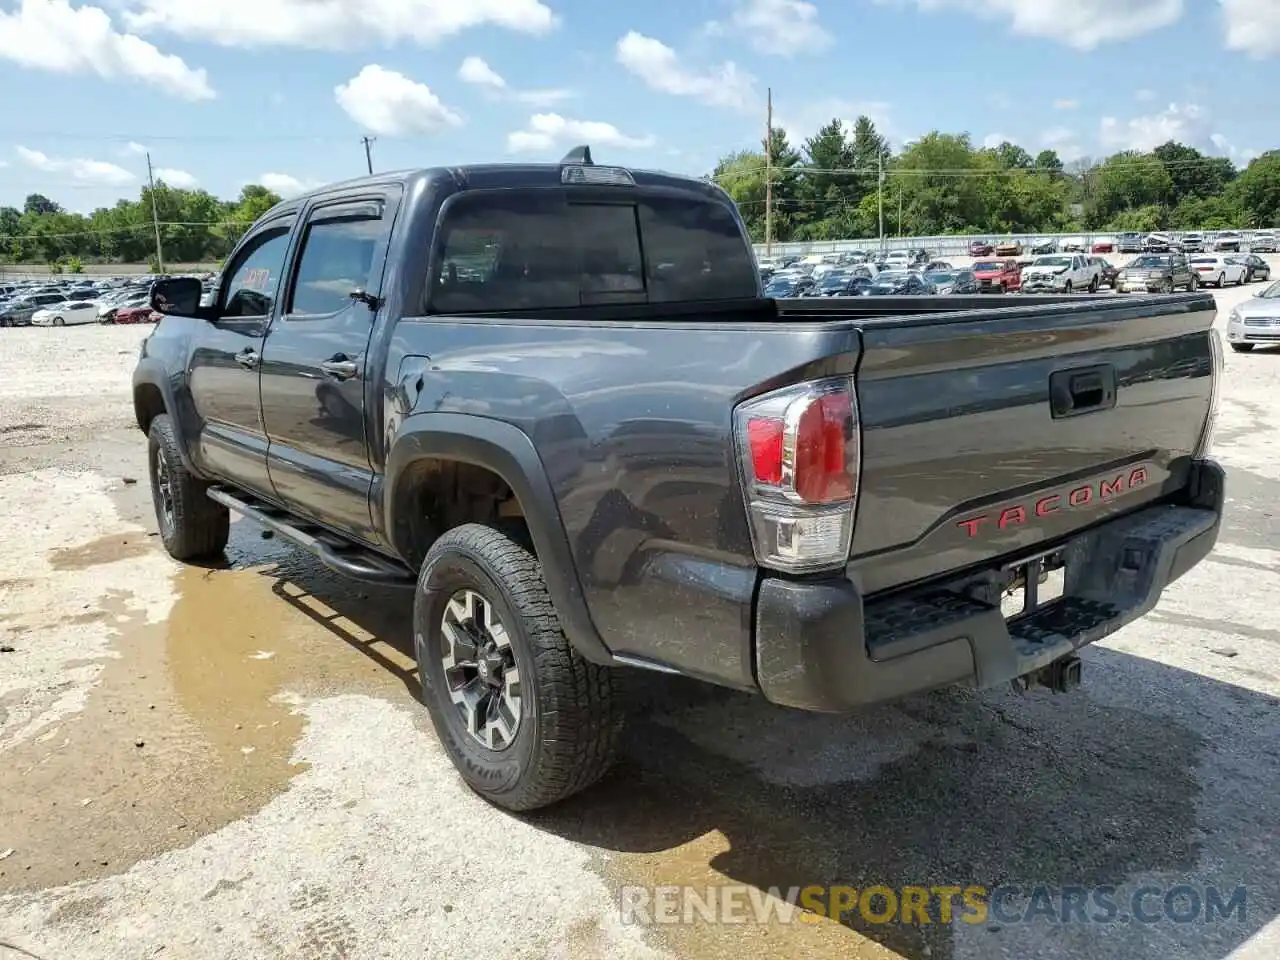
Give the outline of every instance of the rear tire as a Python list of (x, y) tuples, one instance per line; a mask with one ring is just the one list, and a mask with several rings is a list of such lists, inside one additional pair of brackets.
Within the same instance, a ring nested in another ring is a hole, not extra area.
[(1090, 293), (1096, 293), (1099, 288), (1099, 281), (1097, 277), (1092, 277), (1088, 289)]
[(1225, 272), (1219, 275), (1216, 285), (1219, 289), (1225, 288), (1226, 283), (1225, 276)]
[(1073, 290), (1073, 286), (1072, 281), (1068, 280), (1065, 285), (1064, 293), (1068, 295), (1072, 294)]
[(1198, 277), (1193, 274), (1190, 278), (1187, 284), (1187, 292), (1195, 292), (1198, 288)]
[(171, 419), (168, 414), (160, 414), (152, 420), (148, 432), (149, 474), (159, 533), (166, 550), (173, 558), (184, 562), (221, 556), (229, 537), (229, 509), (207, 497), (210, 485), (191, 474), (182, 462)]
[(607, 773), (617, 754), (624, 718), (616, 671), (585, 661), (565, 636), (543, 578), (540, 564), (519, 533), (478, 524), (465, 524), (444, 533), (428, 551), (419, 576), (414, 612), (415, 646), (425, 703), (440, 741), (465, 783), (488, 801), (514, 812), (546, 807), (591, 786)]
[(1239, 353), (1246, 353), (1251, 352), (1254, 348), (1256, 344), (1248, 343), (1232, 343), (1230, 345), (1232, 350)]

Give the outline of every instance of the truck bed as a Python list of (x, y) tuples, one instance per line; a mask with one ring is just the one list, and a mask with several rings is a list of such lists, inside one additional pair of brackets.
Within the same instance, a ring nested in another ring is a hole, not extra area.
[[(856, 377), (863, 435), (863, 464), (850, 570), (868, 594), (1035, 549), (1183, 487), (1209, 410), (1212, 364), (1207, 334), (1216, 310), (1211, 294), (1154, 297), (1019, 297), (1012, 306), (994, 308), (989, 297), (927, 298), (930, 312), (919, 310), (921, 298), (875, 298), (889, 302), (818, 303), (778, 301), (778, 316), (799, 320), (854, 320), (863, 344)], [(1078, 370), (1115, 382), (1099, 407), (1064, 416), (1053, 411), (1051, 383), (1062, 384)]]

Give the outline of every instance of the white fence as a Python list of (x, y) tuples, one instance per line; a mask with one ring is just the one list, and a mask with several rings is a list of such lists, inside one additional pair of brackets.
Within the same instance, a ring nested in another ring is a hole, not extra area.
[[(754, 244), (757, 257), (821, 254), (859, 250), (870, 251), (885, 249), (920, 248), (939, 256), (961, 256), (968, 253), (969, 245), (973, 240), (984, 240), (994, 244), (1001, 241), (1021, 241), (1026, 251), (1033, 242), (1043, 239), (1054, 239), (1081, 238), (1087, 250), (1097, 238), (1104, 237), (1115, 240), (1117, 234), (1099, 231), (1090, 233), (992, 234), (975, 234), (919, 237), (886, 237), (882, 243), (876, 238), (863, 239), (774, 242), (767, 252), (764, 244)], [(1185, 233), (1181, 231), (1158, 231), (1164, 235), (1179, 240)], [(1221, 231), (1200, 231), (1201, 235), (1211, 242)], [(1247, 244), (1253, 234), (1261, 231), (1238, 230)]]

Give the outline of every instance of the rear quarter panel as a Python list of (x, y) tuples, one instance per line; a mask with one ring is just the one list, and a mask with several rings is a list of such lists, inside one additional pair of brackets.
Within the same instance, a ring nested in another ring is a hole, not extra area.
[(510, 422), (532, 439), (549, 477), (591, 618), (611, 652), (649, 660), (742, 688), (753, 686), (750, 651), (751, 611), (756, 575), (731, 439), (731, 409), (748, 393), (797, 379), (854, 371), (858, 333), (803, 322), (747, 324), (564, 322), (435, 317), (401, 320), (395, 332), (388, 370), (413, 369), (412, 418), (420, 423), (434, 412), (467, 414)]

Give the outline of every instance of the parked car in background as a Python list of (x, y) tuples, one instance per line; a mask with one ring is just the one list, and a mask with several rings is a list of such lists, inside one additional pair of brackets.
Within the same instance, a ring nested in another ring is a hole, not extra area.
[(158, 322), (161, 315), (152, 310), (149, 302), (143, 305), (122, 307), (116, 311), (113, 322), (117, 324), (133, 324), (153, 322)]
[(841, 272), (833, 274), (829, 274), (820, 281), (814, 295), (826, 297), (847, 297), (860, 295), (863, 290), (871, 285), (873, 281), (863, 272)]
[(1250, 283), (1256, 280), (1270, 280), (1270, 266), (1264, 258), (1252, 253), (1226, 257), (1228, 261), (1240, 264), (1245, 267), (1245, 282)]
[(1179, 288), (1185, 288), (1188, 292), (1196, 290), (1199, 284), (1199, 278), (1184, 255), (1176, 253), (1144, 254), (1134, 259), (1120, 272), (1116, 282), (1117, 291), (1123, 293), (1170, 293)]
[(976, 262), (972, 268), (980, 293), (1004, 293), (1017, 291), (1021, 288), (1022, 276), (1021, 271), (1014, 259), (994, 259)]
[(943, 271), (947, 271), (955, 269), (950, 262), (940, 260), (936, 260), (927, 263), (918, 268), (924, 273)]
[(1153, 253), (1167, 253), (1177, 249), (1185, 249), (1185, 245), (1176, 243), (1168, 235), (1161, 233), (1151, 233), (1145, 239), (1143, 245), (1143, 251)]
[(7, 305), (0, 309), (0, 326), (28, 326), (32, 324), (34, 314), (43, 307), (65, 302), (65, 295), (56, 292), (50, 293), (46, 292), (25, 296), (9, 301)]
[(97, 323), (97, 303), (85, 300), (72, 301), (68, 300), (41, 308), (32, 315), (31, 322), (33, 326), (60, 326)]
[(1023, 246), (1021, 242), (1016, 240), (1006, 240), (997, 244), (995, 250), (995, 256), (1000, 257), (1010, 257), (1015, 258), (1019, 256), (1023, 253)]
[(1242, 237), (1240, 233), (1235, 231), (1223, 231), (1216, 236), (1214, 240), (1213, 249), (1218, 252), (1239, 252), (1242, 245)]
[(1060, 248), (1061, 252), (1066, 253), (1083, 252), (1085, 248), (1085, 242), (1082, 237), (1074, 236), (1065, 238), (1061, 241)]
[(1054, 238), (1041, 238), (1032, 242), (1030, 246), (1030, 253), (1034, 255), (1049, 254), (1058, 252), (1058, 241)]
[(766, 297), (777, 299), (810, 296), (816, 295), (818, 282), (811, 277), (802, 273), (780, 275), (775, 274), (763, 291)]
[(932, 286), (938, 295), (953, 295), (974, 294), (980, 292), (980, 286), (973, 271), (964, 269), (927, 270), (922, 276)]
[(1119, 234), (1117, 238), (1116, 249), (1120, 253), (1143, 253), (1145, 237), (1140, 233), (1134, 232), (1124, 232)]
[(1090, 252), (1094, 254), (1115, 253), (1116, 242), (1114, 238), (1103, 236), (1095, 239), (1091, 246)]
[(970, 257), (987, 257), (994, 255), (994, 245), (990, 242), (986, 240), (972, 240), (969, 245), (968, 251)]
[(1232, 308), (1228, 316), (1227, 341), (1233, 350), (1240, 353), (1252, 351), (1256, 345), (1270, 346), (1280, 344), (1280, 281), (1272, 283), (1257, 294)]
[(1101, 268), (1095, 263), (1091, 263), (1090, 258), (1080, 254), (1070, 255), (1053, 255), (1037, 257), (1034, 263), (1022, 272), (1022, 289), (1027, 293), (1037, 292), (1068, 293), (1084, 291), (1096, 292), (1101, 284)]
[(1234, 262), (1235, 258), (1209, 255), (1200, 255), (1190, 259), (1191, 268), (1197, 273), (1200, 284), (1219, 287), (1224, 287), (1229, 284), (1241, 285), (1245, 282), (1246, 268), (1242, 263)]
[(1090, 257), (1089, 261), (1099, 267), (1100, 273), (1100, 286), (1109, 287), (1112, 289), (1116, 289), (1117, 278), (1119, 271), (1109, 260), (1101, 257)]
[(917, 273), (907, 270), (886, 270), (878, 275), (873, 282), (860, 291), (860, 295), (867, 296), (912, 295), (928, 295), (934, 292), (932, 286)]
[(1206, 242), (1203, 234), (1196, 232), (1192, 232), (1181, 235), (1180, 246), (1184, 253), (1200, 253), (1205, 251), (1206, 247)]
[(1280, 241), (1275, 233), (1267, 231), (1258, 233), (1254, 235), (1249, 244), (1250, 253), (1275, 253), (1280, 252)]

